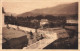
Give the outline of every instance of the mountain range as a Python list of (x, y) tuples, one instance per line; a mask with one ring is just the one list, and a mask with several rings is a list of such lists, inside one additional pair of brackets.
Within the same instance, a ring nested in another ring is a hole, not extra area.
[(41, 9), (37, 9), (27, 12), (17, 15), (23, 17), (31, 16), (44, 15), (59, 15), (57, 16), (66, 15), (71, 15), (78, 14), (78, 2), (74, 2), (76, 3), (63, 4), (58, 5), (54, 7), (43, 8)]

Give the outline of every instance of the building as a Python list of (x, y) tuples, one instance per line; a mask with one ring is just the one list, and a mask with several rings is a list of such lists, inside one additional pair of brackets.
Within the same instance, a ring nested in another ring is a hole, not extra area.
[(66, 23), (69, 23), (78, 24), (78, 20), (72, 19), (68, 19), (70, 20), (66, 20)]
[(45, 24), (49, 24), (49, 21), (46, 19), (41, 19), (40, 21), (40, 25), (42, 29)]

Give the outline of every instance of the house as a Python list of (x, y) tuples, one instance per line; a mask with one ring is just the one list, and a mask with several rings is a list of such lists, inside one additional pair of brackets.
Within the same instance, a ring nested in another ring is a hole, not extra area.
[(41, 19), (40, 21), (40, 25), (43, 29), (43, 27), (45, 24), (49, 24), (49, 21), (46, 19)]
[(78, 24), (78, 17), (69, 17), (71, 16), (67, 17), (66, 22), (66, 23), (71, 24)]
[(65, 21), (67, 22), (65, 23), (69, 23), (78, 24), (78, 20), (73, 19), (69, 19)]

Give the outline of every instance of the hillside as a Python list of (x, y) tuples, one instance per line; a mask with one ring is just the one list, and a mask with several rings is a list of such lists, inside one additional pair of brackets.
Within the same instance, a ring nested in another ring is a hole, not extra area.
[(54, 7), (45, 8), (32, 10), (33, 11), (23, 13), (17, 16), (27, 17), (25, 16), (31, 16), (44, 15), (69, 15), (78, 14), (78, 3), (76, 1), (75, 3), (65, 4), (58, 5)]

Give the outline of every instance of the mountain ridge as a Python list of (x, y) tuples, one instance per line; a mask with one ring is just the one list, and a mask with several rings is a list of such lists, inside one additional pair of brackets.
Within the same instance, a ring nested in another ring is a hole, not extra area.
[(69, 15), (78, 14), (78, 2), (74, 2), (76, 3), (65, 4), (61, 4), (54, 7), (51, 7), (39, 9), (31, 10), (33, 11), (23, 13), (18, 15), (19, 16), (24, 17), (28, 16), (32, 16), (45, 15)]

